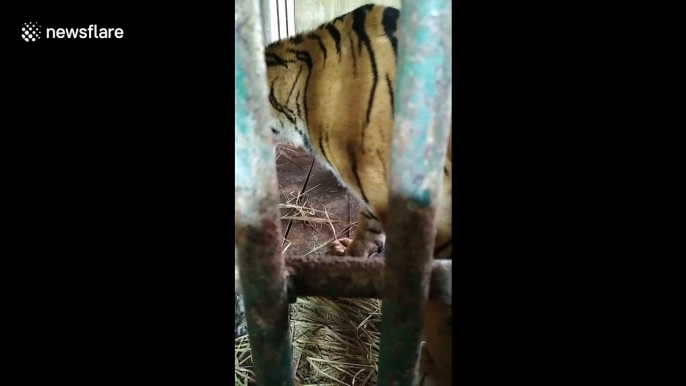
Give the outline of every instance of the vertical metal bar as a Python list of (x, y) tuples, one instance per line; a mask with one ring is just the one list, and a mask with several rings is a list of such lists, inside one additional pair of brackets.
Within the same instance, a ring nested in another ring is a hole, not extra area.
[(297, 32), (295, 21), (295, 4), (294, 0), (286, 0), (286, 20), (288, 32), (288, 36), (294, 36)]
[(286, 0), (277, 0), (277, 8), (278, 16), (279, 24), (278, 22), (279, 28), (279, 39), (284, 39), (288, 37), (288, 27), (286, 11)]
[(263, 30), (263, 42), (265, 46), (272, 42), (271, 33), (271, 21), (269, 0), (260, 0), (259, 2), (260, 6), (262, 26)]
[(436, 232), (435, 215), (438, 195), (441, 187), (450, 125), (451, 57), (451, 0), (403, 0), (398, 31), (398, 67), (396, 79), (395, 117), (392, 144), (386, 262), (384, 274), (379, 382), (381, 386), (401, 386), (416, 385), (418, 381), (416, 375), (425, 309), (429, 288), (430, 269)]
[(258, 0), (236, 0), (235, 8), (235, 196), (236, 248), (248, 330), (257, 385), (292, 386), (294, 382), (292, 356), (288, 320), (288, 301), (283, 258), (280, 245), (281, 233), (280, 229), (274, 149), (268, 125), (269, 116), (263, 39)]
[(270, 43), (276, 41), (280, 39), (279, 23), (278, 8), (278, 0), (269, 0), (270, 18), (270, 26), (271, 36)]

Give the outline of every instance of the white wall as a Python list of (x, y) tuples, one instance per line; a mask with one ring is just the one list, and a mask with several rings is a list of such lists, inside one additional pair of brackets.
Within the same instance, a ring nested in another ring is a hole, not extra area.
[(295, 26), (295, 9), (294, 0), (260, 0), (263, 23), (263, 28), (265, 35), (265, 44), (291, 36), (296, 33)]
[(307, 31), (333, 19), (336, 17), (351, 11), (363, 5), (371, 3), (378, 5), (385, 5), (394, 7), (400, 9), (401, 0), (294, 0), (295, 4), (295, 24), (297, 32)]
[(300, 32), (307, 31), (365, 4), (371, 3), (382, 5), (392, 6), (399, 9), (401, 5), (401, 0), (261, 0), (263, 23), (265, 35), (265, 44), (288, 37)]

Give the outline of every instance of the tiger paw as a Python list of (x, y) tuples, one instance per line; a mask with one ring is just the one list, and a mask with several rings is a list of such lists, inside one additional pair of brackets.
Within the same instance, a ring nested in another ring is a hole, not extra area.
[(355, 241), (348, 238), (343, 238), (333, 242), (330, 251), (331, 255), (338, 256), (363, 257), (371, 257), (378, 253), (382, 253), (383, 249), (383, 245), (379, 246), (375, 241), (361, 241), (359, 240)]
[(346, 256), (346, 252), (352, 241), (351, 239), (347, 238), (342, 238), (344, 239), (334, 240), (330, 248), (330, 254), (336, 256)]

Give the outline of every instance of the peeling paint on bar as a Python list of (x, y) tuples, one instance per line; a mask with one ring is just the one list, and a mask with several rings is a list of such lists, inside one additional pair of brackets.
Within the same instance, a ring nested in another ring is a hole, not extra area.
[(391, 184), (401, 191), (415, 204), (422, 207), (434, 202), (443, 176), (442, 171), (446, 152), (441, 148), (447, 143), (451, 104), (451, 42), (451, 0), (416, 1), (412, 0), (402, 2), (402, 11), (399, 23), (405, 26), (398, 29), (399, 53), (396, 79), (395, 120), (392, 143), (391, 167), (398, 172), (391, 175)]
[[(452, 33), (451, 0), (403, 0), (398, 32), (398, 69), (396, 77), (395, 117), (392, 144), (389, 186), (389, 206), (384, 274), (379, 378), (378, 386), (403, 386), (416, 385), (419, 350), (424, 322), (424, 312), (427, 301), (436, 228), (435, 217), (438, 195), (441, 187), (450, 125)], [(442, 287), (438, 282), (430, 287)]]
[(288, 322), (288, 302), (283, 258), (281, 254), (281, 233), (279, 216), (274, 149), (268, 125), (269, 116), (266, 79), (266, 66), (263, 53), (264, 48), (258, 0), (236, 0), (235, 8), (235, 197), (236, 251), (248, 329), (257, 385), (292, 386), (294, 382), (292, 355)]

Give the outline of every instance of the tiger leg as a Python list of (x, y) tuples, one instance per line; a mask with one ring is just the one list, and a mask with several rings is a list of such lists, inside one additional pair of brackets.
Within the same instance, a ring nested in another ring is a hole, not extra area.
[(358, 217), (357, 229), (352, 240), (347, 238), (336, 240), (331, 248), (331, 254), (341, 256), (368, 257), (376, 253), (381, 253), (384, 247), (385, 237), (381, 223), (367, 208), (361, 207)]
[(452, 385), (452, 306), (443, 304), (433, 300), (428, 300), (426, 308), (424, 334), (425, 341), (423, 342), (420, 353), (419, 372), (419, 378), (424, 380), (423, 386), (435, 386)]

